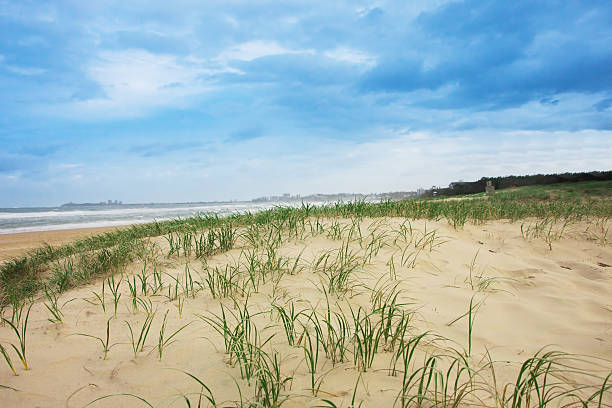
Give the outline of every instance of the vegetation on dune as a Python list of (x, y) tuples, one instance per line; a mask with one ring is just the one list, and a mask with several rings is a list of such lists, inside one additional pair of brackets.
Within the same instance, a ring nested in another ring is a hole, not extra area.
[[(26, 255), (3, 263), (0, 267), (0, 304), (16, 303), (42, 290), (46, 284), (52, 284), (60, 292), (84, 282), (119, 271), (135, 259), (147, 257), (147, 238), (165, 235), (172, 249), (170, 255), (193, 251), (197, 258), (203, 258), (232, 247), (237, 228), (252, 225), (273, 225), (279, 231), (305, 222), (310, 217), (402, 217), (410, 219), (446, 220), (457, 229), (467, 222), (481, 223), (489, 220), (506, 219), (515, 221), (531, 217), (570, 221), (577, 221), (587, 218), (608, 219), (612, 214), (612, 202), (608, 198), (612, 189), (612, 181), (603, 181), (540, 186), (530, 186), (503, 191), (484, 199), (468, 196), (461, 200), (443, 200), (437, 199), (373, 202), (359, 201), (320, 206), (304, 204), (300, 207), (281, 207), (256, 213), (236, 214), (221, 218), (214, 214), (200, 214), (188, 218), (137, 225), (90, 237), (57, 247), (46, 245), (32, 251)], [(337, 233), (332, 229), (329, 234)]]
[[(466, 327), (462, 341), (453, 341), (436, 333), (419, 329), (418, 306), (404, 302), (400, 271), (413, 271), (423, 255), (436, 250), (447, 242), (434, 228), (413, 228), (412, 219), (445, 220), (454, 228), (495, 219), (522, 220), (517, 229), (526, 240), (543, 238), (550, 247), (570, 222), (589, 221), (598, 243), (607, 245), (607, 230), (612, 210), (605, 184), (577, 183), (567, 186), (530, 187), (510, 190), (485, 198), (441, 199), (370, 203), (360, 201), (316, 207), (305, 203), (299, 208), (280, 207), (257, 213), (238, 214), (223, 218), (204, 214), (185, 219), (134, 226), (55, 248), (45, 246), (24, 257), (7, 262), (0, 269), (4, 303), (13, 314), (1, 319), (14, 341), (0, 350), (11, 373), (18, 375), (11, 353), (29, 370), (26, 357), (30, 308), (26, 300), (42, 290), (50, 324), (61, 324), (67, 315), (61, 310), (69, 301), (60, 300), (62, 291), (100, 277), (101, 289), (88, 300), (104, 317), (104, 327), (74, 335), (95, 341), (102, 359), (116, 358), (114, 347), (124, 346), (135, 361), (153, 354), (158, 361), (172, 359), (168, 348), (198, 324), (210, 342), (220, 344), (225, 364), (234, 372), (239, 401), (218, 400), (214, 389), (198, 376), (179, 370), (198, 384), (196, 391), (180, 395), (186, 406), (279, 407), (295, 397), (313, 406), (335, 407), (348, 401), (326, 389), (325, 380), (336, 368), (356, 378), (349, 407), (359, 407), (359, 388), (367, 389), (364, 379), (383, 375), (393, 393), (395, 407), (424, 407), (491, 406), (509, 408), (558, 406), (610, 407), (611, 376), (604, 360), (544, 348), (520, 362), (496, 361), (473, 337), (478, 330), (477, 316), (496, 281), (476, 271), (477, 252), (469, 265), (465, 285), (471, 296), (457, 318), (446, 324)], [(284, 290), (282, 282), (293, 278), (310, 280), (319, 300), (314, 304)], [(220, 307), (192, 313), (193, 321), (173, 321), (172, 305), (176, 306), (180, 320), (186, 303), (200, 296)], [(286, 256), (285, 245), (309, 239), (327, 240), (331, 248), (306, 256), (298, 250)], [(386, 265), (375, 283), (366, 284), (360, 274), (375, 262)], [(132, 397), (148, 406), (154, 406), (142, 397), (128, 393), (101, 396), (90, 403), (113, 397)], [(498, 379), (497, 369), (514, 365), (512, 381)], [(164, 271), (164, 262), (186, 262), (172, 274)], [(135, 260), (143, 268), (125, 277), (124, 268)], [(217, 265), (210, 258), (233, 250), (234, 256), (225, 255), (225, 264)], [(401, 217), (392, 228), (381, 217)], [(288, 348), (299, 361), (281, 358)], [(156, 313), (160, 305), (166, 312)]]

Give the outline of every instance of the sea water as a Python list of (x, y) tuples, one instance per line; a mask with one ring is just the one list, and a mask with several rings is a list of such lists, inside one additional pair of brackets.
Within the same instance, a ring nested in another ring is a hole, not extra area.
[(200, 213), (213, 213), (222, 216), (238, 213), (255, 212), (272, 208), (276, 206), (301, 206), (303, 203), (289, 202), (231, 202), (225, 203), (169, 204), (158, 204), (86, 205), (54, 207), (26, 208), (0, 208), (0, 234), (23, 232), (98, 227), (116, 226), (184, 218)]

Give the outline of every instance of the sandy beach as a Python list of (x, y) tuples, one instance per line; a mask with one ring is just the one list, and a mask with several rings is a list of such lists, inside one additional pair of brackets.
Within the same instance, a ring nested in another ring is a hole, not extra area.
[[(323, 321), (327, 315), (344, 316), (352, 327), (369, 312), (374, 325), (382, 324), (378, 306), (396, 295), (395, 304), (406, 313), (410, 336), (426, 333), (407, 368), (416, 372), (433, 356), (443, 374), (456, 355), (470, 367), (477, 390), (462, 398), (460, 405), (495, 406), (496, 391), (500, 396), (505, 385), (514, 382), (522, 362), (541, 352), (562, 351), (561, 361), (581, 371), (563, 373), (563, 379), (595, 386), (612, 368), (612, 248), (592, 233), (594, 226), (583, 222), (571, 224), (551, 246), (541, 238), (524, 239), (518, 222), (495, 221), (454, 230), (447, 222), (384, 218), (355, 220), (323, 220), (321, 230), (306, 229), (299, 237), (285, 237), (272, 254), (262, 248), (253, 250), (245, 230), (233, 250), (213, 256), (204, 263), (193, 256), (167, 256), (170, 247), (164, 237), (154, 239), (147, 263), (138, 260), (117, 277), (119, 297), (116, 310), (107, 280), (104, 307), (99, 301), (103, 280), (61, 294), (62, 323), (49, 322), (50, 314), (41, 300), (30, 311), (27, 342), (29, 370), (25, 371), (18, 359), (12, 359), (18, 376), (14, 376), (5, 365), (0, 372), (2, 406), (84, 407), (122, 407), (147, 406), (140, 397), (153, 406), (186, 406), (184, 396), (197, 404), (199, 392), (209, 393), (187, 373), (196, 377), (209, 388), (217, 406), (227, 407), (252, 398), (256, 378), (243, 378), (240, 364), (226, 353), (227, 340), (214, 325), (223, 310), (231, 318), (247, 305), (258, 343), (269, 357), (277, 355), (286, 407), (322, 406), (324, 398), (344, 407), (363, 401), (363, 406), (401, 406), (402, 363), (396, 361), (397, 344), (382, 335), (372, 361), (359, 360), (360, 351), (349, 341), (343, 354), (326, 349), (316, 341), (315, 321)], [(207, 285), (211, 273), (234, 270), (241, 276), (248, 276), (248, 264), (254, 260), (268, 273), (247, 296), (234, 288), (231, 296), (213, 296)], [(41, 241), (61, 242), (96, 232), (89, 230), (46, 233), (3, 238), (0, 244), (4, 255)], [(346, 284), (346, 291), (325, 294), (331, 286), (325, 270), (342, 251), (356, 265)], [(277, 307), (297, 313), (292, 345)], [(16, 343), (15, 335), (6, 327), (0, 327), (0, 343)], [(150, 332), (141, 348), (132, 344), (148, 321)], [(133, 304), (128, 283), (138, 286), (138, 303)], [(307, 356), (318, 355), (313, 378)], [(104, 360), (107, 324), (109, 329), (108, 354)], [(463, 372), (459, 381), (460, 387), (470, 381)], [(152, 283), (160, 270), (161, 286)], [(269, 265), (281, 265), (275, 273)], [(136, 276), (145, 276), (146, 285)], [(396, 315), (392, 327), (399, 325)]]
[(13, 258), (24, 255), (30, 250), (38, 247), (46, 243), (53, 246), (57, 246), (90, 236), (103, 233), (117, 229), (119, 227), (101, 227), (97, 228), (86, 228), (59, 230), (55, 230), (32, 232), (26, 232), (7, 234), (0, 234), (0, 262)]

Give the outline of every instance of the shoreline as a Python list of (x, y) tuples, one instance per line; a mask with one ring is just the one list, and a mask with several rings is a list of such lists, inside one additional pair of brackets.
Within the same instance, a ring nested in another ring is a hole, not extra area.
[(20, 232), (0, 234), (0, 263), (24, 255), (29, 251), (39, 247), (45, 243), (55, 246), (68, 243), (76, 240), (122, 228), (130, 227), (132, 224), (117, 226), (93, 227), (37, 231)]

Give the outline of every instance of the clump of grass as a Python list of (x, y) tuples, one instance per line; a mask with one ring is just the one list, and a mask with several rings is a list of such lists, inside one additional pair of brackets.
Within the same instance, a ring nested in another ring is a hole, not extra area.
[(314, 268), (323, 274), (325, 280), (326, 292), (333, 294), (344, 294), (350, 287), (350, 280), (352, 275), (362, 263), (356, 253), (350, 249), (348, 242), (343, 242), (341, 247), (332, 259), (331, 253), (324, 253), (315, 261)]
[(309, 226), (311, 236), (314, 237), (324, 233), (325, 232), (325, 228), (319, 217), (316, 217), (313, 223), (313, 220), (307, 220), (306, 222)]
[(337, 220), (334, 220), (328, 229), (328, 238), (332, 239), (333, 240), (342, 240), (343, 236), (343, 233), (347, 227), (346, 226), (342, 226)]
[(256, 326), (252, 320), (252, 316), (248, 309), (248, 296), (242, 306), (235, 303), (237, 313), (225, 308), (221, 303), (221, 315), (213, 315), (209, 316), (197, 315), (202, 321), (209, 325), (224, 338), (225, 351), (228, 356), (228, 364), (233, 366), (238, 365), (240, 369), (241, 378), (246, 380), (249, 385), (256, 375), (262, 355), (264, 346), (272, 339), (273, 335), (263, 340)]
[(61, 310), (62, 308), (67, 302), (62, 305), (59, 302), (59, 295), (54, 291), (49, 289), (45, 283), (44, 288), (44, 292), (47, 302), (43, 303), (51, 315), (52, 317), (47, 319), (52, 323), (61, 323), (63, 319), (63, 313)]
[(316, 397), (317, 395), (323, 378), (321, 377), (317, 382), (316, 377), (319, 355), (319, 344), (321, 340), (319, 338), (319, 332), (315, 330), (315, 336), (314, 345), (310, 334), (308, 330), (305, 330), (304, 334), (305, 334), (306, 341), (303, 346), (304, 355), (304, 359), (306, 363), (308, 370), (310, 374), (311, 384), (311, 389), (312, 395)]
[(288, 398), (288, 396), (283, 396), (282, 391), (284, 390), (285, 384), (291, 381), (293, 377), (288, 377), (282, 374), (280, 364), (278, 353), (274, 352), (271, 357), (268, 353), (261, 353), (257, 365), (257, 378), (255, 388), (255, 406), (272, 407), (280, 407)]
[(74, 262), (72, 258), (68, 258), (61, 263), (58, 262), (55, 266), (53, 270), (53, 275), (51, 279), (51, 283), (54, 284), (59, 292), (63, 292), (69, 288), (71, 284), (71, 281), (75, 273)]
[(114, 317), (116, 317), (117, 313), (118, 305), (122, 294), (119, 291), (122, 280), (121, 277), (119, 280), (115, 280), (115, 276), (111, 275), (107, 280), (107, 284), (111, 293), (113, 297)]
[(138, 310), (138, 293), (136, 283), (136, 278), (134, 275), (131, 282), (129, 278), (127, 279), (130, 295), (130, 297), (132, 308), (133, 313), (136, 313)]
[(19, 343), (19, 347), (17, 347), (13, 344), (10, 344), (18, 356), (23, 365), (25, 370), (29, 370), (27, 359), (27, 329), (30, 312), (33, 304), (30, 304), (24, 318), (22, 315), (23, 311), (23, 307), (19, 307), (14, 315), (15, 319), (8, 320), (2, 317), (2, 321), (11, 328), (17, 337)]
[(142, 308), (144, 312), (148, 315), (155, 313), (153, 309), (153, 304), (151, 299), (147, 297), (138, 297), (137, 300), (137, 304)]
[(371, 314), (367, 313), (363, 308), (359, 307), (356, 314), (351, 308), (354, 329), (352, 338), (353, 346), (353, 355), (354, 363), (358, 370), (364, 372), (372, 366), (383, 332), (380, 328), (380, 324), (374, 321)]
[(610, 227), (609, 223), (610, 219), (610, 215), (596, 217), (593, 221), (592, 220), (589, 224), (585, 232), (589, 238), (595, 241), (600, 245), (605, 246), (609, 243), (609, 237)]
[(466, 361), (460, 357), (455, 357), (446, 370), (437, 370), (434, 375), (434, 387), (433, 396), (429, 398), (435, 406), (448, 407), (456, 407), (461, 406), (462, 401), (471, 393), (472, 385), (472, 377), (469, 366), (467, 366)]
[(155, 294), (159, 291), (163, 289), (163, 287), (162, 272), (157, 263), (153, 263), (153, 269), (152, 273), (153, 279), (152, 290), (153, 294)]
[(387, 234), (384, 230), (379, 231), (379, 225), (369, 234), (370, 240), (365, 249), (365, 254), (363, 260), (363, 264), (369, 263), (373, 257), (376, 257), (381, 249), (386, 245), (384, 240), (387, 238)]
[(148, 313), (145, 319), (140, 328), (139, 334), (137, 340), (134, 336), (134, 332), (130, 323), (126, 320), (125, 322), (128, 327), (130, 334), (130, 343), (132, 347), (134, 358), (136, 360), (138, 352), (143, 352), (145, 345), (155, 314), (153, 313)]
[(147, 264), (145, 261), (140, 272), (136, 277), (139, 279), (141, 292), (144, 296), (148, 295), (149, 287), (149, 282), (148, 284), (149, 276), (147, 272)]
[(380, 288), (376, 286), (372, 292), (371, 298), (372, 306), (372, 314), (379, 315), (379, 328), (381, 340), (385, 346), (385, 351), (393, 351), (398, 343), (401, 342), (411, 327), (411, 320), (414, 313), (406, 311), (402, 308), (405, 304), (398, 303), (398, 299), (401, 292), (397, 290), (398, 283), (388, 285), (382, 284)]
[(236, 295), (242, 295), (243, 291), (240, 282), (239, 283), (241, 275), (238, 267), (227, 263), (224, 268), (216, 267), (212, 270), (205, 266), (206, 275), (204, 279), (204, 282), (208, 288), (213, 298), (219, 298), (232, 297)]
[[(185, 374), (191, 378), (199, 384), (202, 387), (197, 395), (198, 397), (198, 403), (197, 407), (200, 408), (202, 403), (202, 396), (206, 399), (211, 406), (217, 407), (217, 403), (211, 390), (206, 384), (194, 375), (184, 371), (181, 371)], [(188, 398), (185, 396), (186, 405), (190, 408), (191, 404)], [(206, 393), (203, 392), (206, 391)]]
[[(327, 309), (321, 319), (314, 309), (311, 314), (307, 316), (315, 331), (327, 358), (331, 360), (333, 367), (338, 363), (345, 363), (347, 356), (347, 350), (352, 337), (352, 332), (349, 320), (342, 310), (336, 311), (332, 311), (327, 294), (326, 292)], [(304, 327), (304, 331), (308, 330)]]
[(498, 277), (490, 277), (484, 276), (484, 271), (482, 271), (477, 275), (476, 260), (480, 251), (478, 250), (468, 265), (468, 276), (465, 281), (471, 289), (479, 292), (492, 291), (496, 291), (496, 289), (492, 288), (492, 285), (497, 282), (505, 279)]
[[(533, 406), (544, 407), (554, 403), (561, 406), (578, 404), (584, 407), (591, 406), (593, 401), (598, 400), (597, 407), (602, 407), (603, 398), (605, 394), (611, 387), (608, 383), (611, 373), (604, 379), (601, 387), (588, 386), (568, 380), (568, 374), (592, 376), (593, 374), (585, 372), (583, 368), (578, 367), (578, 363), (584, 364), (584, 357), (572, 355), (555, 350), (547, 351), (541, 349), (532, 357), (524, 361), (517, 374), (515, 381), (504, 386), (502, 395), (497, 397), (505, 406), (516, 408)], [(593, 394), (583, 394), (595, 388)]]
[(552, 242), (556, 241), (561, 239), (566, 228), (570, 221), (567, 219), (558, 227), (558, 218), (554, 217), (548, 216), (531, 224), (523, 223), (521, 225), (521, 234), (524, 239), (541, 238), (545, 241), (549, 248), (549, 250), (552, 250)]
[(168, 233), (165, 238), (168, 243), (169, 248), (167, 256), (168, 258), (174, 255), (180, 256), (182, 250), (182, 256), (189, 257), (194, 254), (196, 258), (205, 258), (219, 252), (225, 252), (233, 248), (238, 237), (236, 228), (230, 223), (224, 223), (217, 229), (210, 229), (207, 233), (203, 233), (198, 236), (195, 229), (190, 229), (179, 231), (173, 231)]
[(176, 280), (174, 285), (170, 284), (167, 287), (167, 295), (164, 295), (167, 297), (168, 301), (172, 301), (176, 300), (179, 296), (179, 288), (180, 284), (178, 278), (174, 277), (172, 278)]
[(183, 288), (183, 292), (185, 296), (189, 296), (191, 294), (192, 298), (195, 298), (195, 295), (194, 280), (191, 273), (191, 270), (188, 263), (187, 264), (186, 262), (184, 271)]
[(402, 387), (395, 401), (399, 400), (401, 408), (413, 407), (411, 406), (422, 407), (427, 398), (433, 378), (435, 378), (436, 368), (438, 361), (437, 357), (431, 356), (425, 360), (424, 365), (410, 374), (409, 370), (404, 368), (404, 374), (402, 380)]
[(416, 266), (417, 259), (422, 250), (422, 248), (412, 250), (411, 246), (406, 246), (402, 251), (401, 255), (400, 264), (401, 266), (405, 266), (411, 268), (415, 268)]
[(410, 245), (412, 242), (414, 234), (414, 230), (410, 221), (411, 220), (405, 220), (400, 225), (397, 230), (393, 230), (392, 232), (395, 232), (396, 235), (393, 240), (393, 245), (396, 246), (398, 245), (398, 242), (402, 242), (406, 245)]
[(300, 315), (304, 314), (304, 310), (296, 312), (294, 303), (290, 302), (286, 308), (276, 304), (272, 304), (273, 310), (277, 312), (281, 320), (284, 331), (287, 341), (290, 346), (295, 346), (297, 339), (296, 323)]
[[(426, 332), (419, 335), (413, 336), (406, 341), (406, 337), (402, 338), (398, 346), (391, 359), (389, 371), (389, 375), (396, 376), (399, 371), (403, 371), (403, 383), (406, 384), (407, 376), (411, 366), (417, 349), (422, 340), (429, 334)], [(397, 369), (398, 362), (402, 362), (402, 370)]]
[(420, 238), (415, 238), (413, 242), (415, 249), (423, 250), (428, 248), (431, 253), (435, 247), (436, 248), (442, 245), (446, 242), (443, 238), (438, 235), (436, 229), (428, 231), (427, 228), (427, 224), (425, 224), (424, 230), (420, 234)]
[(92, 292), (100, 305), (102, 309), (103, 313), (106, 313), (105, 294), (105, 286), (106, 282), (104, 281), (103, 280), (102, 285), (101, 293), (99, 294), (96, 292)]

